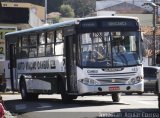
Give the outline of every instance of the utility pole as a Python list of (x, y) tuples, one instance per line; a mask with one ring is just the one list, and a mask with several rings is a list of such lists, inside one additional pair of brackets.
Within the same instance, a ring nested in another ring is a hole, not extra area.
[[(153, 41), (154, 47), (153, 52), (154, 50), (153, 54), (154, 58), (153, 56), (153, 64), (155, 67), (156, 63), (156, 23), (157, 19), (156, 14), (157, 9), (156, 11), (157, 7), (157, 6), (156, 4), (153, 8)], [(155, 0), (153, 1), (154, 3), (155, 5)]]
[(47, 0), (45, 0), (45, 12), (44, 21), (46, 25), (47, 23)]

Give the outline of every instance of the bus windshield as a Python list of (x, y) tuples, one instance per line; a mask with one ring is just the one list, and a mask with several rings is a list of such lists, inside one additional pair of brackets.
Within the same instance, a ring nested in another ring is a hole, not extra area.
[(141, 63), (140, 61), (139, 50), (140, 36), (138, 31), (125, 31), (121, 32), (100, 32), (84, 33), (79, 35), (80, 45), (80, 54), (79, 54), (81, 62), (81, 66), (84, 67), (115, 67), (130, 66), (137, 65)]

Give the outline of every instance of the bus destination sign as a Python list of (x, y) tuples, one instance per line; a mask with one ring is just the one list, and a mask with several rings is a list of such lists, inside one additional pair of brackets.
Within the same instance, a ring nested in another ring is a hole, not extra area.
[(116, 21), (118, 22), (108, 22), (108, 26), (126, 26), (127, 24), (127, 22), (120, 22)]
[(115, 21), (103, 21), (102, 23), (102, 27), (111, 27), (109, 28), (114, 27), (124, 27), (133, 28), (137, 27), (137, 23), (135, 21), (131, 20), (123, 20), (117, 21), (119, 20)]
[(123, 30), (139, 30), (138, 23), (136, 20), (132, 19), (117, 19), (111, 18), (113, 19), (98, 19), (93, 21), (91, 20), (85, 20), (80, 22), (79, 32), (93, 32), (94, 30), (97, 31), (108, 31)]
[(97, 27), (97, 23), (93, 21), (90, 22), (90, 21), (86, 22), (83, 22), (81, 25), (82, 28), (93, 28)]

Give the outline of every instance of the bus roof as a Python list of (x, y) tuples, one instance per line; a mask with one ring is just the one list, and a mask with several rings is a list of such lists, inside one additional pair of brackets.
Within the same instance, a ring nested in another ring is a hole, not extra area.
[(34, 32), (45, 31), (52, 30), (67, 26), (71, 26), (77, 24), (79, 24), (80, 21), (87, 20), (96, 19), (113, 18), (128, 19), (132, 19), (137, 20), (138, 23), (139, 21), (140, 20), (136, 17), (122, 16), (98, 16), (94, 17), (90, 17), (82, 18), (78, 18), (74, 20), (68, 21), (57, 23), (50, 25), (45, 25), (37, 27), (27, 29), (14, 32), (8, 33), (5, 35), (8, 36), (10, 35), (21, 34)]

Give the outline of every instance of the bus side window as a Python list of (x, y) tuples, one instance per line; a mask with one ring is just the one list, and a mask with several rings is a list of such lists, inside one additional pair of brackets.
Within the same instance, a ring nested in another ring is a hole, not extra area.
[(21, 59), (22, 58), (26, 58), (27, 56), (27, 51), (22, 49), (21, 53), (20, 54)]
[(51, 32), (47, 32), (47, 38), (46, 51), (46, 56), (50, 56), (54, 55), (54, 36), (55, 38), (54, 34), (55, 36), (54, 31), (49, 31)]
[(35, 48), (30, 48), (29, 55), (29, 57), (37, 57), (37, 49)]
[(38, 55), (39, 57), (44, 56), (45, 56), (45, 33), (44, 32), (39, 35), (39, 39), (37, 40), (39, 40), (38, 51)]
[(28, 50), (27, 45), (28, 47), (28, 37), (29, 36), (25, 35), (21, 37), (19, 41), (19, 46), (20, 56), (19, 54), (20, 57), (18, 58), (27, 58), (28, 56)]
[(55, 55), (62, 55), (63, 53), (63, 46), (64, 48), (63, 41), (62, 30), (57, 30), (56, 33), (56, 38), (55, 51)]
[(53, 55), (53, 50), (54, 44), (49, 44), (51, 45), (47, 45), (46, 50), (46, 55), (48, 56)]
[(37, 57), (37, 39), (38, 35), (36, 34), (31, 34), (30, 37), (30, 43), (29, 47), (30, 45), (29, 53), (29, 57)]

